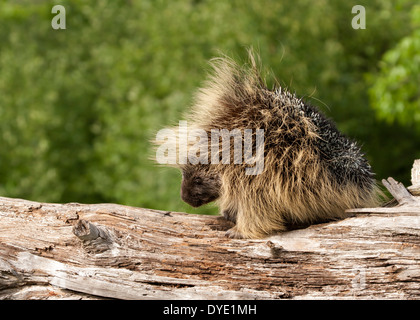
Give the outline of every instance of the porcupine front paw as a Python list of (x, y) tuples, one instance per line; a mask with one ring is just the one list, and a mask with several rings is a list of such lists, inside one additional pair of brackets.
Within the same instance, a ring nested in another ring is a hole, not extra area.
[(236, 218), (237, 212), (232, 209), (225, 209), (227, 210), (223, 210), (222, 213), (225, 219), (234, 223), (236, 223)]
[(228, 230), (225, 234), (226, 237), (234, 239), (244, 239), (245, 237), (237, 230), (236, 226)]

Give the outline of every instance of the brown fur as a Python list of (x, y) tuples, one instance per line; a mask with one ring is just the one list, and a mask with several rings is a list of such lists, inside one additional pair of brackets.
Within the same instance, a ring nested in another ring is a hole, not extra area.
[[(297, 107), (304, 102), (287, 92), (274, 92), (267, 89), (258, 72), (255, 61), (251, 54), (251, 67), (245, 68), (237, 66), (232, 60), (225, 58), (212, 60), (214, 72), (197, 95), (194, 106), (187, 116), (188, 125), (203, 129), (210, 134), (211, 129), (227, 129), (264, 128), (265, 134), (264, 171), (257, 175), (245, 175), (246, 164), (223, 164), (179, 165), (184, 174), (181, 191), (183, 200), (195, 206), (217, 199), (220, 211), (228, 219), (236, 223), (235, 227), (227, 232), (228, 236), (238, 238), (260, 238), (277, 232), (286, 231), (286, 224), (311, 224), (345, 217), (344, 209), (357, 207), (376, 206), (378, 203), (377, 188), (373, 179), (361, 184), (346, 178), (337, 179), (328, 167), (328, 162), (322, 158), (315, 144), (320, 138), (319, 133), (312, 120), (303, 114), (302, 110)], [(196, 177), (200, 177), (200, 186), (195, 185)], [(223, 150), (220, 142), (219, 150)]]

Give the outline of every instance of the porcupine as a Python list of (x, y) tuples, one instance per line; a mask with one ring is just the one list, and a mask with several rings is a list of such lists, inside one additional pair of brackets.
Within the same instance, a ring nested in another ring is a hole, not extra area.
[[(261, 173), (252, 175), (246, 173), (247, 164), (233, 164), (233, 150), (230, 151), (230, 163), (186, 163), (177, 165), (182, 170), (181, 197), (185, 202), (195, 207), (214, 201), (218, 204), (221, 214), (236, 225), (227, 231), (226, 236), (234, 238), (260, 238), (286, 230), (288, 225), (306, 225), (338, 219), (345, 217), (345, 210), (349, 208), (377, 206), (379, 202), (377, 186), (370, 166), (357, 143), (338, 131), (334, 123), (316, 108), (280, 86), (272, 90), (268, 89), (260, 74), (254, 56), (250, 53), (250, 65), (240, 66), (232, 60), (225, 57), (212, 60), (213, 73), (198, 92), (193, 107), (186, 116), (189, 126), (203, 130), (210, 136), (212, 130), (259, 129), (264, 129), (263, 169)], [(223, 147), (220, 139), (217, 145), (220, 153)], [(210, 160), (210, 152), (205, 157)]]

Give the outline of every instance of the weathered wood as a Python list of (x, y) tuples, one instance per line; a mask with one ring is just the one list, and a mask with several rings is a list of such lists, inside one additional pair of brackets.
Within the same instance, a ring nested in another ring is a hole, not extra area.
[(390, 176), (387, 180), (383, 179), (382, 182), (384, 185), (388, 190), (394, 197), (400, 205), (415, 203), (416, 201), (414, 197), (411, 193), (407, 191), (403, 184), (398, 182), (391, 177)]
[(224, 233), (232, 225), (221, 217), (197, 215), (144, 209), (112, 204), (96, 204), (92, 205), (39, 203), (30, 201), (0, 197), (0, 299), (87, 299), (108, 298), (131, 299), (319, 299), (377, 298), (396, 299), (420, 299), (420, 211), (388, 214), (364, 214), (331, 223), (315, 225), (305, 229), (295, 230), (260, 240), (234, 240), (224, 237)]
[(416, 159), (418, 160), (415, 160), (411, 171), (411, 179), (412, 185), (407, 188), (410, 192), (412, 194), (415, 196), (420, 196), (420, 159)]
[(420, 190), (420, 160), (415, 160), (411, 172), (412, 173), (411, 180), (413, 184), (411, 187), (405, 188), (403, 184), (398, 182), (391, 177), (387, 179), (383, 179), (382, 182), (387, 189), (395, 199), (398, 203), (398, 205), (391, 207), (363, 208), (359, 208), (346, 210), (346, 212), (351, 213), (386, 213), (390, 214), (395, 213), (420, 213), (420, 197), (416, 195), (419, 195), (416, 190)]

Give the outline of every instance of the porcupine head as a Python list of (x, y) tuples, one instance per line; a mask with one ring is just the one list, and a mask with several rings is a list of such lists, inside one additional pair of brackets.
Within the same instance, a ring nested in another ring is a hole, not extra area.
[(232, 60), (226, 57), (211, 60), (213, 72), (196, 95), (195, 102), (178, 126), (160, 130), (156, 138), (158, 162), (179, 168), (182, 172), (181, 199), (195, 208), (215, 200), (225, 218), (235, 223), (234, 227), (227, 231), (226, 235), (233, 238), (261, 238), (287, 229), (289, 224), (309, 224), (343, 218), (347, 208), (374, 206), (378, 204), (377, 189), (371, 168), (357, 144), (339, 132), (333, 122), (325, 117), (320, 111), (279, 86), (269, 91), (260, 75), (254, 57), (251, 52), (249, 65), (239, 66)]

